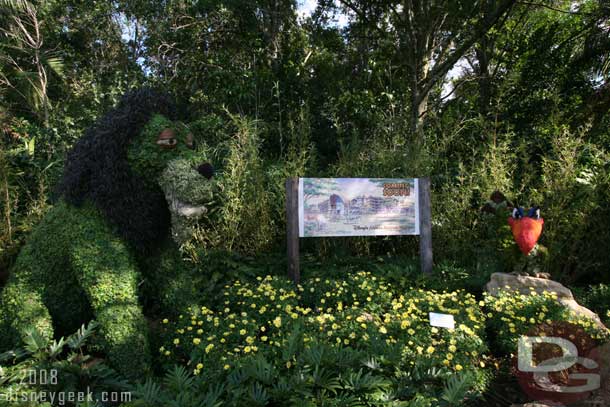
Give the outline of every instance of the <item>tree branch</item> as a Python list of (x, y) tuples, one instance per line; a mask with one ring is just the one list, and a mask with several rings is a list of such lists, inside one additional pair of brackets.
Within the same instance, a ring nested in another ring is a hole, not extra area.
[(436, 64), (431, 71), (420, 93), (422, 95), (426, 95), (432, 88), (453, 66), (470, 48), (498, 22), (501, 17), (513, 7), (517, 0), (504, 0), (502, 4), (491, 14), (475, 32), (471, 37), (466, 40), (441, 63)]

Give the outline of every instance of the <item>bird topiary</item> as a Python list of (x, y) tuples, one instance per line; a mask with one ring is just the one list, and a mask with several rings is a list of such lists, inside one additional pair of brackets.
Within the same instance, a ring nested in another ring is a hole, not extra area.
[(176, 122), (175, 110), (168, 96), (150, 89), (142, 89), (127, 93), (115, 108), (99, 119), (74, 146), (68, 156), (54, 206), (33, 232), (17, 259), (8, 282), (1, 295), (2, 324), (0, 346), (6, 349), (15, 345), (32, 326), (48, 338), (72, 332), (92, 318), (99, 323), (98, 346), (106, 355), (111, 365), (129, 377), (138, 377), (150, 370), (148, 330), (142, 307), (142, 287), (146, 287), (147, 302), (187, 301), (188, 296), (175, 291), (185, 289), (185, 294), (196, 289), (181, 260), (177, 243), (188, 237), (188, 230), (206, 211), (205, 203), (210, 201), (213, 191), (213, 169), (196, 150), (193, 137), (186, 126)]
[(541, 267), (540, 262), (546, 254), (546, 248), (537, 244), (543, 229), (544, 220), (540, 215), (540, 210), (537, 206), (533, 206), (525, 215), (523, 208), (519, 207), (514, 208), (511, 216), (508, 220), (514, 239), (518, 246), (520, 251), (526, 256), (516, 263), (514, 270), (517, 274), (523, 274), (535, 276), (542, 276), (549, 277), (545, 273), (541, 273)]

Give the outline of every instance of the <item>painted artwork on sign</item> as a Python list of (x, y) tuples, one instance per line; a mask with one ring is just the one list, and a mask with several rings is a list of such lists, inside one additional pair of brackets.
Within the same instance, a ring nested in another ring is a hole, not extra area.
[(418, 179), (354, 178), (299, 178), (299, 237), (405, 235), (419, 235)]

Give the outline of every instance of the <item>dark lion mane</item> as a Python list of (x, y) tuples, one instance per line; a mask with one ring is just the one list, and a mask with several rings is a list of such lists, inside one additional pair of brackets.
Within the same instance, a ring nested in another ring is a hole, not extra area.
[(76, 143), (68, 154), (62, 178), (54, 195), (75, 206), (80, 206), (86, 201), (91, 202), (116, 229), (119, 234), (138, 252), (148, 252), (159, 244), (169, 233), (170, 215), (163, 193), (159, 187), (154, 187), (131, 169), (127, 157), (128, 146), (155, 114), (161, 114), (175, 121), (176, 113), (175, 106), (168, 95), (149, 88), (128, 91), (122, 98), (116, 107), (97, 120)]

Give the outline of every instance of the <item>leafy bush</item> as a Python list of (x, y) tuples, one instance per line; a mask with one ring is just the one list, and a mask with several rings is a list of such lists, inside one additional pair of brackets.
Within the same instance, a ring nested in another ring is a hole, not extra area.
[(610, 286), (603, 284), (598, 284), (596, 285), (591, 285), (587, 287), (572, 287), (573, 294), (578, 303), (593, 311), (608, 325), (610, 314)]
[(491, 339), (491, 348), (501, 355), (516, 354), (518, 338), (526, 334), (533, 328), (542, 324), (550, 324), (563, 321), (571, 322), (582, 327), (592, 338), (602, 341), (610, 339), (610, 332), (600, 329), (595, 323), (590, 320), (576, 315), (557, 301), (557, 293), (547, 292), (538, 295), (534, 290), (529, 295), (517, 294), (508, 288), (499, 292), (497, 296), (486, 294), (483, 303), (488, 318), (487, 323), (489, 330), (494, 335)]
[[(108, 399), (109, 392), (126, 395), (130, 385), (102, 361), (86, 354), (86, 345), (94, 334), (97, 324), (91, 321), (87, 326), (83, 325), (77, 332), (67, 337), (52, 342), (34, 329), (29, 330), (24, 341), (24, 347), (0, 354), (0, 393), (4, 395), (2, 399), (11, 405), (27, 407), (42, 406), (52, 406), (45, 401), (53, 400), (52, 405), (64, 405), (75, 406), (79, 397), (86, 398), (89, 394), (92, 400)], [(75, 398), (69, 403), (70, 395), (83, 395)]]
[[(485, 345), (483, 339), (485, 320), (473, 296), (462, 291), (440, 293), (418, 289), (400, 294), (393, 292), (391, 285), (367, 272), (358, 272), (340, 280), (314, 278), (296, 289), (284, 278), (266, 276), (253, 284), (237, 281), (222, 290), (224, 300), (216, 307), (203, 306), (189, 309), (175, 321), (164, 320), (166, 341), (160, 350), (168, 366), (177, 361), (187, 367), (206, 383), (218, 385), (234, 405), (292, 402), (296, 392), (301, 402), (318, 403), (335, 398), (360, 402), (411, 400), (421, 395), (444, 394), (453, 400), (445, 386), (449, 386), (463, 398), (473, 396), (483, 391), (487, 378), (483, 370)], [(452, 314), (456, 320), (456, 329), (448, 330), (429, 326), (428, 313), (434, 311)]]

